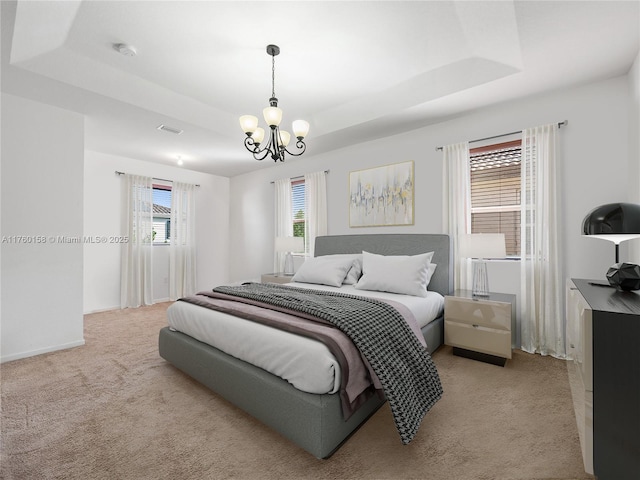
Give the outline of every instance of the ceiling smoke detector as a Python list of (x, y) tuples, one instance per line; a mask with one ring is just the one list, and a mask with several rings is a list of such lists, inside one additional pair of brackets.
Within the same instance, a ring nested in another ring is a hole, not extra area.
[(133, 57), (137, 55), (137, 52), (135, 48), (131, 45), (126, 44), (122, 43), (117, 43), (119, 44), (114, 44), (114, 49), (118, 51), (121, 54), (125, 56)]

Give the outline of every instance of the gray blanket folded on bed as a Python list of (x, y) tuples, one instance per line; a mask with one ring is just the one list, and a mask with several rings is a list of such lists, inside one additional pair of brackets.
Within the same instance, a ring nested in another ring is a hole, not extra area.
[(399, 312), (389, 304), (375, 299), (331, 292), (270, 284), (249, 283), (239, 286), (226, 286), (214, 288), (213, 292), (251, 300), (275, 307), (303, 313), (331, 323), (348, 335), (369, 363), (381, 383), (385, 395), (390, 405), (394, 420), (403, 444), (408, 444), (414, 437), (424, 416), (441, 397), (443, 391), (435, 365), (426, 349), (420, 343)]

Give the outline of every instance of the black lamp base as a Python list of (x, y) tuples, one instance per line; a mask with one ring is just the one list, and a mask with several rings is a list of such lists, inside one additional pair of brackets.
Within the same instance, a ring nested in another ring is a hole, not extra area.
[(627, 291), (636, 290), (640, 290), (640, 265), (628, 263), (616, 263), (609, 268), (606, 274), (607, 279), (610, 285), (621, 290)]

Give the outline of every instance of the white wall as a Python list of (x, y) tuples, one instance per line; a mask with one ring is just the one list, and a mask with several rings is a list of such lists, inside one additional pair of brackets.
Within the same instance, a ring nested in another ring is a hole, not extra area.
[[(629, 72), (628, 77), (630, 98), (629, 107), (629, 177), (630, 201), (636, 203), (640, 203), (640, 52), (639, 52)], [(629, 257), (625, 260), (633, 263), (640, 264), (640, 240), (637, 239), (630, 242)]]
[[(585, 238), (580, 235), (582, 218), (594, 207), (604, 203), (628, 200), (629, 146), (628, 122), (629, 80), (627, 75), (570, 89), (504, 103), (481, 109), (454, 119), (410, 132), (319, 155), (313, 156), (313, 136), (309, 136), (309, 152), (299, 159), (231, 179), (231, 281), (255, 277), (272, 269), (273, 255), (273, 186), (269, 182), (275, 179), (328, 169), (329, 234), (384, 233), (442, 233), (442, 153), (435, 150), (438, 146), (510, 132), (528, 127), (568, 120), (568, 125), (560, 130), (562, 160), (559, 164), (564, 269), (566, 277), (602, 278), (614, 258), (613, 245), (608, 242)], [(348, 228), (348, 177), (350, 171), (408, 160), (415, 161), (415, 225), (402, 227)], [(489, 265), (490, 284), (495, 291), (519, 294), (519, 268), (517, 262)]]
[[(84, 182), (85, 186), (84, 199), (85, 236), (117, 236), (121, 234), (121, 188), (123, 181), (116, 171), (196, 184), (200, 185), (196, 193), (197, 290), (204, 290), (229, 281), (229, 179), (179, 168), (94, 152), (86, 151)], [(120, 246), (116, 244), (84, 244), (84, 313), (120, 308)], [(168, 300), (168, 248), (162, 245), (154, 247), (154, 301)]]
[[(82, 272), (83, 252), (81, 243), (63, 243), (58, 237), (80, 238), (83, 231), (82, 201), (83, 192), (84, 121), (81, 115), (18, 97), (2, 93), (2, 158), (1, 275), (2, 279), (1, 304), (1, 361), (7, 361), (50, 351), (84, 344), (82, 306)], [(23, 239), (16, 244), (10, 239), (20, 235)]]
[[(0, 362), (2, 362), (2, 327), (3, 322), (2, 321), (2, 270), (2, 245), (0, 242)], [(2, 188), (1, 190), (2, 182), (2, 163), (3, 153), (0, 148), (0, 215), (2, 212), (2, 194), (1, 196)], [(2, 121), (4, 115), (0, 114), (0, 145), (2, 145)], [(1, 221), (2, 216), (0, 216), (0, 238), (3, 232), (2, 228)], [(2, 106), (3, 98), (0, 94), (0, 112)]]

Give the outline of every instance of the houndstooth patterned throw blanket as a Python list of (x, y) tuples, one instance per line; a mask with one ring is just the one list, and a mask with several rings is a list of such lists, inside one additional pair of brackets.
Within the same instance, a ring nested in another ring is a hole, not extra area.
[(428, 352), (420, 343), (399, 312), (389, 304), (379, 300), (340, 293), (269, 284), (248, 283), (240, 286), (227, 286), (217, 287), (212, 291), (249, 299), (315, 316), (331, 323), (348, 335), (370, 364), (381, 384), (403, 444), (409, 444), (414, 437), (424, 416), (441, 397), (443, 392), (436, 368)]

